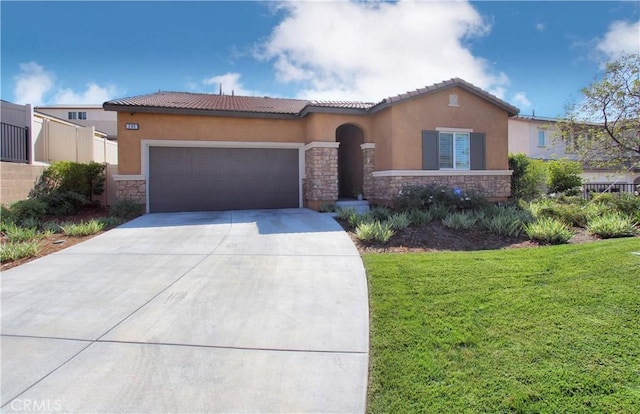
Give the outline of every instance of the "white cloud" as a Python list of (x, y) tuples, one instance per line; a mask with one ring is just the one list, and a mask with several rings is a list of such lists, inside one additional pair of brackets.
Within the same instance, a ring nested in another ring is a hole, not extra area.
[(79, 93), (67, 88), (59, 90), (55, 95), (53, 99), (53, 104), (100, 104), (111, 99), (118, 94), (118, 90), (114, 85), (109, 85), (103, 87), (95, 83), (88, 83), (85, 90)]
[(502, 97), (509, 80), (504, 73), (495, 73), (487, 61), (473, 55), (465, 41), (487, 35), (491, 27), (468, 2), (411, 2), (402, 0), (396, 3), (378, 2), (288, 2), (280, 5), (286, 16), (261, 46), (255, 56), (273, 62), (279, 80), (286, 83), (295, 83), (300, 87), (299, 96), (303, 98), (324, 99), (353, 99), (374, 101), (455, 77), (460, 77)]
[(202, 83), (206, 85), (212, 85), (214, 90), (208, 92), (218, 93), (221, 85), (223, 94), (231, 94), (232, 92), (236, 95), (248, 96), (255, 95), (255, 91), (245, 89), (241, 81), (240, 80), (241, 74), (229, 72), (222, 75), (217, 75), (203, 80)]
[(20, 64), (20, 73), (15, 77), (14, 102), (21, 104), (27, 104), (40, 105), (44, 103), (44, 97), (52, 89), (54, 82), (54, 75), (46, 70), (34, 61)]
[(597, 40), (596, 50), (609, 59), (616, 59), (625, 54), (636, 54), (640, 53), (640, 21), (634, 22), (614, 21), (609, 27), (603, 38)]
[(546, 28), (545, 24), (543, 23), (537, 23), (535, 27), (537, 31), (543, 32)]
[(21, 63), (19, 74), (15, 77), (14, 102), (22, 104), (31, 104), (36, 106), (50, 104), (100, 104), (112, 98), (121, 93), (119, 89), (113, 85), (101, 86), (92, 82), (87, 84), (85, 91), (77, 92), (69, 88), (64, 88), (56, 87), (55, 83), (57, 78), (54, 73), (48, 71), (42, 66), (34, 61), (25, 63)]
[(513, 96), (512, 101), (516, 106), (523, 108), (526, 108), (531, 107), (531, 103), (524, 92), (518, 92)]

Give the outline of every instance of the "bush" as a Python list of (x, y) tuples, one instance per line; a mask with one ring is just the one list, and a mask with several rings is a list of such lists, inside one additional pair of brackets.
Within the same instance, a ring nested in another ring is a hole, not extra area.
[(379, 221), (375, 221), (371, 222), (366, 222), (359, 225), (356, 229), (356, 235), (359, 240), (367, 242), (374, 241), (374, 240), (383, 243), (387, 243), (389, 240), (395, 233), (388, 222), (382, 223)]
[(443, 224), (447, 227), (455, 229), (469, 229), (475, 225), (478, 219), (477, 215), (471, 212), (461, 212), (457, 213), (453, 213), (449, 215), (442, 220)]
[(431, 210), (424, 210), (414, 209), (409, 212), (409, 216), (411, 223), (417, 226), (427, 224), (433, 220), (433, 214)]
[(87, 198), (82, 195), (82, 194), (71, 191), (55, 191), (41, 196), (41, 200), (47, 205), (47, 213), (56, 216), (63, 216), (76, 214), (81, 209), (89, 203)]
[(578, 203), (562, 203), (562, 202), (550, 199), (545, 199), (538, 202), (529, 204), (529, 208), (532, 215), (537, 218), (552, 218), (560, 220), (568, 225), (578, 227), (586, 227), (589, 216), (595, 212), (594, 208), (583, 204), (582, 202)]
[(472, 191), (464, 191), (458, 188), (449, 188), (445, 186), (437, 184), (433, 184), (425, 186), (405, 186), (395, 198), (394, 203), (397, 208), (404, 211), (410, 211), (414, 209), (418, 209), (425, 210), (437, 204), (443, 205), (450, 209), (459, 211), (480, 209), (487, 205), (488, 203), (485, 197)]
[(14, 224), (8, 224), (4, 226), (3, 231), (6, 237), (9, 242), (17, 242), (15, 243), (30, 241), (38, 238), (37, 228), (33, 227), (22, 227), (18, 225)]
[(480, 225), (495, 234), (513, 237), (520, 235), (525, 225), (533, 221), (533, 218), (529, 212), (515, 207), (509, 207), (505, 208), (497, 208), (491, 212), (486, 213), (480, 220)]
[[(114, 204), (110, 206), (109, 213), (112, 216), (124, 220), (130, 220), (140, 216), (144, 214), (144, 206), (141, 204), (136, 202), (129, 199), (122, 199), (115, 202)], [(339, 209), (337, 210), (339, 218), (343, 218), (339, 215), (345, 210), (343, 209)]]
[(589, 222), (587, 228), (591, 234), (604, 238), (613, 238), (634, 236), (637, 231), (635, 227), (637, 223), (629, 216), (619, 213), (610, 213), (604, 215), (593, 217)]
[(370, 211), (373, 216), (375, 220), (382, 221), (380, 222), (387, 220), (391, 214), (391, 210), (388, 208), (384, 206), (374, 206)]
[(509, 155), (509, 169), (513, 171), (511, 178), (511, 185), (512, 195), (515, 199), (532, 200), (540, 196), (543, 192), (543, 188), (545, 180), (545, 169), (543, 163), (538, 160), (534, 160), (521, 153)]
[(354, 212), (349, 216), (348, 221), (351, 226), (355, 228), (364, 223), (370, 223), (374, 221), (375, 220), (373, 215), (370, 211), (364, 212), (366, 213), (358, 214), (354, 209)]
[(431, 206), (428, 211), (429, 211), (432, 216), (433, 219), (437, 220), (441, 220), (448, 216), (451, 212), (451, 211), (447, 206), (438, 203)]
[(39, 243), (35, 241), (31, 241), (29, 242), (10, 242), (2, 244), (0, 248), (0, 263), (8, 262), (20, 259), (20, 258), (36, 256), (39, 252), (41, 247)]
[(407, 228), (411, 223), (408, 212), (402, 212), (393, 215), (388, 218), (386, 222), (390, 225), (393, 230), (403, 230)]
[(592, 203), (606, 206), (616, 211), (630, 216), (634, 216), (640, 213), (640, 197), (630, 193), (619, 193), (615, 194), (611, 193), (602, 193), (592, 197)]
[(582, 180), (581, 176), (582, 172), (582, 166), (579, 162), (566, 160), (555, 160), (547, 162), (547, 168), (548, 174), (547, 181), (548, 191), (551, 193), (559, 193), (576, 194), (580, 192), (579, 188), (582, 184)]
[(81, 194), (89, 201), (93, 195), (99, 195), (104, 192), (105, 172), (105, 165), (93, 162), (87, 163), (78, 163), (66, 161), (59, 161), (51, 164), (43, 173), (39, 178), (33, 191), (35, 197), (39, 197), (54, 192), (73, 192)]
[[(10, 221), (17, 222), (21, 222), (27, 219), (33, 219), (40, 220), (47, 212), (47, 204), (41, 200), (33, 198), (29, 199), (17, 201), (12, 204), (6, 212), (10, 216)], [(6, 213), (3, 210), (3, 215)]]
[(63, 233), (69, 236), (74, 236), (78, 237), (96, 234), (97, 233), (104, 229), (105, 225), (102, 221), (93, 219), (85, 222), (75, 223), (64, 223), (60, 225)]
[[(357, 214), (355, 208), (350, 207), (344, 208), (345, 207), (341, 207), (336, 210), (337, 214), (337, 217), (341, 220), (345, 221), (349, 221), (350, 217), (353, 215)], [(129, 200), (122, 200), (117, 203), (124, 202), (129, 202)], [(112, 212), (111, 211), (111, 215), (118, 216)]]
[(574, 234), (567, 224), (559, 220), (552, 218), (542, 218), (537, 221), (530, 223), (524, 226), (524, 230), (525, 232), (531, 240), (544, 244), (560, 244), (567, 243)]

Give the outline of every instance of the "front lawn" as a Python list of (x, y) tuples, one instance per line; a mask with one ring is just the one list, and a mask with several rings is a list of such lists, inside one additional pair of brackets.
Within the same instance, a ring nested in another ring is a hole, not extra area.
[(640, 251), (640, 240), (633, 238), (602, 241), (588, 244), (496, 251), (400, 254), (367, 254), (363, 256), (369, 279), (371, 318), (371, 360), (368, 411), (373, 413), (526, 412), (597, 412), (636, 413), (640, 404), (640, 256), (630, 253)]

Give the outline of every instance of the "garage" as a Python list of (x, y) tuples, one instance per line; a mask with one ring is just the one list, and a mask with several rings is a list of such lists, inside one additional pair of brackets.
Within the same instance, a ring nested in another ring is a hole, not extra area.
[(150, 212), (203, 211), (253, 209), (298, 208), (300, 196), (299, 153), (297, 148), (226, 148), (149, 146), (149, 173), (148, 177), (149, 207)]

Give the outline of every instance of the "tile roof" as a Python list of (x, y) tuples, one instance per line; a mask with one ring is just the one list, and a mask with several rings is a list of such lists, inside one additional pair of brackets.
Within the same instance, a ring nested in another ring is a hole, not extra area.
[(457, 86), (488, 100), (507, 111), (512, 116), (518, 114), (519, 109), (491, 94), (459, 78), (454, 78), (449, 80), (409, 92), (384, 99), (377, 103), (373, 103), (354, 101), (308, 100), (242, 96), (181, 92), (169, 92), (161, 91), (151, 94), (113, 100), (104, 103), (104, 109), (109, 110), (120, 110), (124, 111), (133, 110), (150, 112), (215, 113), (232, 113), (237, 115), (254, 116), (270, 116), (301, 117), (310, 112), (321, 112), (325, 111), (336, 112), (360, 113), (375, 112), (402, 101)]
[(114, 100), (105, 103), (105, 105), (116, 106), (177, 109), (193, 110), (247, 112), (281, 114), (288, 114), (295, 115), (308, 105), (309, 101), (294, 99), (289, 99), (211, 94), (182, 92), (169, 92), (162, 91), (155, 93)]

